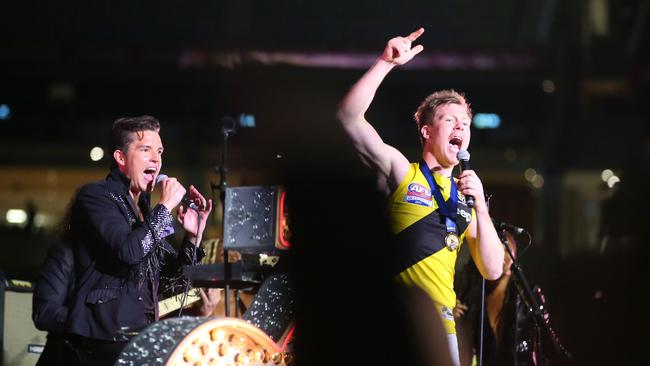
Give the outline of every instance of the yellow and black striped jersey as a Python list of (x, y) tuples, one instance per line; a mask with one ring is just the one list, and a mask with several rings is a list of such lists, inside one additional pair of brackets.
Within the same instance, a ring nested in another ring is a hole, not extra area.
[[(420, 170), (419, 163), (412, 163), (406, 176), (389, 198), (389, 210), (391, 230), (395, 235), (399, 268), (397, 278), (399, 282), (420, 287), (432, 298), (441, 314), (446, 331), (451, 334), (455, 333), (455, 326), (452, 311), (456, 301), (456, 296), (453, 288), (455, 263), (457, 258), (458, 250), (451, 251), (445, 246), (444, 241), (447, 231), (444, 218), (439, 215), (438, 208), (426, 178)], [(461, 244), (463, 242), (474, 212), (465, 203), (465, 196), (458, 192), (458, 205), (456, 218)], [(451, 191), (451, 178), (434, 173), (433, 176), (442, 193), (444, 199), (448, 201)]]

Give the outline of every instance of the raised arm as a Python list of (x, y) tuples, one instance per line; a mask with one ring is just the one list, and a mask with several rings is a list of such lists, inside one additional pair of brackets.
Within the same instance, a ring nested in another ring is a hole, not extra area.
[(406, 37), (395, 37), (388, 42), (382, 54), (366, 73), (356, 82), (341, 102), (338, 111), (337, 116), (347, 134), (364, 163), (377, 171), (381, 177), (385, 178), (391, 187), (396, 186), (408, 170), (409, 162), (398, 150), (384, 143), (378, 133), (365, 118), (365, 114), (371, 103), (379, 86), (388, 73), (397, 65), (402, 65), (406, 63), (423, 50), (423, 45), (412, 47), (412, 43), (425, 31), (421, 28)]

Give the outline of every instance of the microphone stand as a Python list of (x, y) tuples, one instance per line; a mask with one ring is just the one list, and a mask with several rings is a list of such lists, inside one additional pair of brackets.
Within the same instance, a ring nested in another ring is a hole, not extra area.
[[(567, 360), (571, 360), (571, 354), (561, 345), (557, 336), (554, 331), (550, 326), (547, 319), (544, 318), (545, 305), (541, 304), (537, 297), (532, 290), (521, 266), (514, 256), (505, 239), (505, 235), (500, 235), (505, 248), (508, 254), (512, 260), (511, 271), (513, 273), (518, 294), (532, 316), (535, 325), (538, 330), (542, 330), (549, 340), (550, 339), (558, 355), (564, 356)], [(540, 359), (542, 353), (540, 348)], [(506, 230), (503, 228), (502, 233)], [(516, 348), (515, 350), (515, 358), (516, 356)]]
[[(223, 240), (223, 234), (226, 230), (223, 226), (225, 222), (225, 198), (227, 185), (227, 174), (228, 170), (227, 163), (227, 148), (229, 135), (235, 132), (235, 121), (230, 117), (224, 117), (222, 120), (222, 126), (221, 130), (223, 138), (222, 149), (222, 157), (221, 164), (216, 169), (220, 176), (220, 182), (218, 186), (213, 183), (211, 184), (213, 195), (215, 190), (219, 189), (219, 196), (222, 208), (222, 243), (224, 264), (224, 312), (226, 317), (230, 317), (229, 300), (229, 295), (231, 272), (229, 264), (228, 250), (225, 248), (225, 244)], [(232, 126), (226, 125), (231, 122)]]
[(486, 305), (485, 301), (486, 297), (486, 279), (481, 276), (481, 295), (480, 318), (480, 328), (479, 339), (478, 362), (478, 366), (483, 366), (484, 337), (485, 317)]

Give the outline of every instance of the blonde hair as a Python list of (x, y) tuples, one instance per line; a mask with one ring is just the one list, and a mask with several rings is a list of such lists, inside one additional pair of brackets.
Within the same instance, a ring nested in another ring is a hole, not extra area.
[(431, 122), (438, 107), (448, 104), (456, 104), (467, 107), (466, 108), (470, 119), (472, 119), (472, 110), (463, 93), (456, 92), (456, 91), (452, 89), (450, 90), (443, 90), (437, 91), (427, 96), (414, 113), (414, 119), (416, 123), (421, 142), (423, 143), (423, 138), (419, 132), (422, 126)]

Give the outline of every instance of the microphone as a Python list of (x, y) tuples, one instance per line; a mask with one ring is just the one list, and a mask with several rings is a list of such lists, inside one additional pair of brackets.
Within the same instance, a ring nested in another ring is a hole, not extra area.
[[(194, 210), (197, 211), (199, 210), (199, 207), (186, 196), (184, 196), (181, 201), (182, 204), (186, 207)], [(160, 185), (164, 180), (168, 179), (168, 176), (164, 174), (159, 174), (156, 179), (156, 185)]]
[[(457, 159), (459, 160), (460, 164), (460, 170), (461, 172), (465, 170), (471, 170), (469, 162), (470, 156), (469, 152), (466, 150), (460, 150), (457, 154)], [(466, 199), (466, 203), (469, 208), (472, 208), (474, 205), (474, 197), (470, 195), (466, 195), (465, 197)]]
[(521, 234), (526, 231), (525, 229), (503, 222), (498, 221), (494, 219), (492, 219), (492, 221), (494, 225), (497, 230), (506, 230), (512, 232), (516, 234)]
[(222, 118), (221, 123), (222, 134), (227, 135), (236, 132), (236, 128), (237, 122), (233, 117), (230, 116), (226, 116)]

